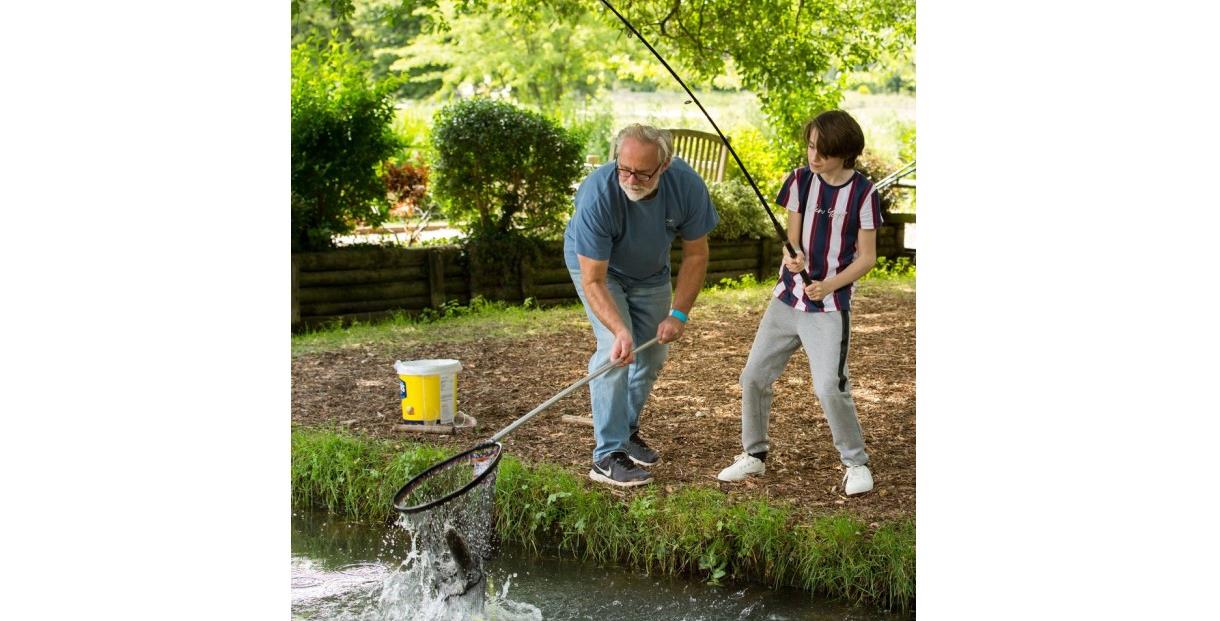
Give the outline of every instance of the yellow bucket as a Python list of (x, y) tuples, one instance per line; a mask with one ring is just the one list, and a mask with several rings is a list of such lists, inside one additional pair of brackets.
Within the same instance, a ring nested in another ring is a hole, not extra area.
[(456, 375), (462, 368), (460, 362), (450, 359), (433, 359), (435, 360), (396, 361), (394, 366), (400, 381), (400, 392), (402, 419), (406, 424), (421, 424), (430, 423), (453, 424), (457, 403), (456, 394)]

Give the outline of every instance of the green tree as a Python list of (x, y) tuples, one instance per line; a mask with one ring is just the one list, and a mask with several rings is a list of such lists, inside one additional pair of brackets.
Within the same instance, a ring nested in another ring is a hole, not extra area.
[(349, 232), (360, 222), (376, 225), (384, 221), (390, 207), (379, 171), (381, 163), (402, 147), (391, 127), (394, 114), (392, 94), (397, 85), (391, 80), (375, 81), (370, 78), (367, 65), (351, 50), (350, 45), (332, 40), (322, 45), (310, 40), (295, 46), (292, 51), (291, 117), (291, 164), (292, 247), (294, 251), (313, 250), (329, 247), (333, 235)]

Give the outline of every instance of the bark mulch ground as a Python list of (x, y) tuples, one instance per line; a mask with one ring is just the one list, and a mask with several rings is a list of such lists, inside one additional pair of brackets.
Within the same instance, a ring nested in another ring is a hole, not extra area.
[[(861, 287), (853, 300), (852, 337), (849, 364), (852, 386), (876, 484), (873, 493), (848, 499), (841, 491), (842, 468), (820, 407), (813, 395), (807, 357), (799, 349), (777, 381), (770, 425), (771, 448), (765, 476), (734, 484), (719, 483), (714, 476), (740, 452), (740, 375), (761, 316), (764, 300), (754, 310), (727, 313), (697, 312), (681, 341), (675, 343), (641, 419), (641, 434), (663, 457), (651, 470), (655, 485), (670, 491), (689, 484), (717, 487), (734, 499), (766, 498), (791, 501), (805, 515), (846, 510), (868, 521), (914, 516), (915, 506), (915, 303), (913, 291), (886, 287)], [(537, 339), (481, 339), (460, 343), (436, 343), (398, 349), (372, 345), (298, 356), (292, 360), (292, 419), (295, 426), (342, 426), (367, 435), (429, 443), (463, 449), (499, 430), (583, 376), (595, 343), (587, 324)], [(453, 357), (464, 365), (458, 377), (459, 409), (477, 419), (478, 428), (451, 435), (405, 433), (394, 429), (401, 412), (393, 361)], [(561, 415), (589, 415), (589, 392), (584, 388), (556, 403), (504, 439), (506, 453), (529, 463), (552, 462), (579, 476), (587, 476), (594, 444), (590, 426), (560, 422)]]

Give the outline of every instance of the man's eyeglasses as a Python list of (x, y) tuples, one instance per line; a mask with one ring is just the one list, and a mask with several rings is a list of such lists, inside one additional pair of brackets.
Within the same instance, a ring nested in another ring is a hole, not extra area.
[(647, 172), (640, 171), (636, 171), (620, 167), (617, 167), (618, 176), (622, 179), (627, 179), (633, 176), (640, 182), (647, 182), (653, 178), (661, 168), (662, 164), (658, 164), (658, 166), (651, 171)]

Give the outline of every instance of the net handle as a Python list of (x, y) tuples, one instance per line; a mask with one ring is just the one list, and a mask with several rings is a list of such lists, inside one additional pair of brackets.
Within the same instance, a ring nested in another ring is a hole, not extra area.
[[(490, 444), (497, 442), (534, 416), (541, 412), (563, 397), (584, 385), (618, 365), (613, 359), (585, 377), (569, 386), (543, 403), (533, 410), (515, 421), (487, 440)], [(640, 353), (658, 342), (658, 336), (648, 341), (632, 351), (632, 355)]]

